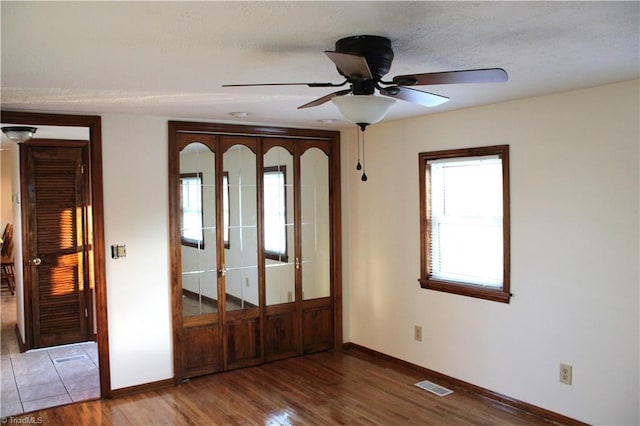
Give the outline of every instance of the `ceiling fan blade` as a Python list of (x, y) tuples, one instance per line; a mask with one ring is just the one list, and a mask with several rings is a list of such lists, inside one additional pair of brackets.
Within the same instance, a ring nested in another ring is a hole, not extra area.
[(434, 107), (446, 102), (450, 99), (447, 97), (415, 89), (397, 86), (391, 86), (393, 87), (379, 88), (380, 92), (382, 95), (414, 103), (428, 107)]
[(346, 81), (340, 84), (330, 83), (263, 83), (241, 84), (225, 84), (221, 87), (244, 87), (267, 86), (297, 86), (320, 87), (338, 87), (343, 86), (346, 82)]
[(317, 106), (325, 103), (331, 100), (333, 97), (346, 95), (350, 93), (352, 89), (345, 89), (328, 94), (322, 97), (303, 105), (299, 106), (298, 109), (302, 109)]
[(403, 86), (420, 85), (460, 84), (461, 83), (483, 83), (504, 82), (508, 80), (508, 74), (504, 69), (498, 68), (490, 68), (486, 69), (462, 70), (456, 71), (440, 72), (397, 76), (393, 78), (392, 83)]
[(368, 80), (373, 79), (371, 72), (365, 58), (362, 56), (350, 54), (331, 51), (325, 51), (325, 53), (335, 64), (343, 76), (354, 78), (363, 78)]

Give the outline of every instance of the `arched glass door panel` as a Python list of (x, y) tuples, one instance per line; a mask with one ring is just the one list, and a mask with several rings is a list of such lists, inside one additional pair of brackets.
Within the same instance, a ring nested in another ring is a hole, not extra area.
[(330, 258), (331, 254), (330, 243), (330, 213), (329, 190), (329, 160), (327, 154), (318, 148), (310, 148), (303, 153), (300, 158), (301, 233), (302, 283), (303, 300), (322, 298), (330, 296)]
[(263, 205), (266, 297), (266, 305), (273, 305), (295, 301), (295, 240), (294, 178), (293, 155), (284, 147), (274, 146), (264, 154)]
[(182, 295), (183, 317), (189, 317), (217, 312), (218, 293), (217, 289), (216, 212), (215, 155), (206, 145), (199, 143), (191, 143), (182, 150), (179, 157), (180, 177), (180, 205), (182, 280)]
[(244, 145), (234, 145), (223, 154), (223, 182), (226, 187), (222, 188), (223, 198), (227, 199), (228, 211), (222, 212), (226, 216), (224, 235), (228, 235), (228, 241), (225, 241), (224, 264), (226, 299), (226, 312), (256, 308), (259, 304), (257, 233), (257, 210), (256, 155), (250, 148)]

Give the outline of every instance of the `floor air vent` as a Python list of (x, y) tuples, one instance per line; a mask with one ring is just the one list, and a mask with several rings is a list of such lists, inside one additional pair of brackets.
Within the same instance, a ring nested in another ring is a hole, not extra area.
[(61, 358), (53, 359), (54, 363), (63, 363), (71, 361), (75, 361), (88, 359), (86, 355), (75, 355), (77, 356), (72, 356)]
[(426, 380), (414, 384), (415, 386), (428, 391), (439, 396), (445, 396), (453, 393), (453, 391), (431, 382)]

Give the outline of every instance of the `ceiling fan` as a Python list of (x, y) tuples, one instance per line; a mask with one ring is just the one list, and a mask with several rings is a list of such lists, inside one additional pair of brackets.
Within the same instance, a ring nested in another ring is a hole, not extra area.
[[(342, 87), (349, 84), (349, 88), (342, 89), (328, 94), (298, 107), (300, 109), (318, 106), (332, 100), (347, 118), (364, 127), (381, 119), (393, 102), (389, 99), (373, 96), (376, 90), (384, 97), (403, 100), (428, 107), (436, 106), (448, 101), (448, 97), (416, 89), (408, 86), (440, 85), (445, 84), (502, 82), (509, 80), (506, 71), (500, 68), (491, 68), (399, 75), (388, 81), (381, 79), (389, 72), (394, 56), (390, 41), (387, 37), (368, 35), (358, 35), (340, 39), (335, 44), (335, 51), (324, 52), (336, 66), (338, 72), (346, 79), (341, 83), (276, 83), (230, 84), (222, 85), (226, 87), (270, 86), (303, 85), (310, 87)], [(358, 106), (352, 119), (343, 109), (340, 97), (346, 100), (359, 98), (369, 103), (375, 99), (383, 110), (381, 116), (360, 117), (363, 103)], [(357, 122), (366, 118), (369, 122)], [(355, 96), (344, 96), (351, 94)]]

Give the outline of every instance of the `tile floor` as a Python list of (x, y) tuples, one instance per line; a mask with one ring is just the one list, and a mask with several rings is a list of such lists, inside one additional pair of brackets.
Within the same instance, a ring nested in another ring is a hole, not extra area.
[(2, 290), (2, 326), (1, 337), (2, 349), (0, 357), (0, 417), (5, 417), (35, 410), (99, 397), (100, 393), (97, 346), (94, 342), (89, 342), (34, 350), (23, 353), (19, 353), (15, 332), (15, 297)]

